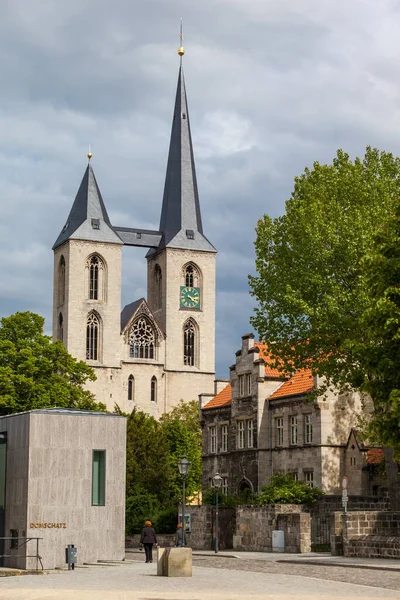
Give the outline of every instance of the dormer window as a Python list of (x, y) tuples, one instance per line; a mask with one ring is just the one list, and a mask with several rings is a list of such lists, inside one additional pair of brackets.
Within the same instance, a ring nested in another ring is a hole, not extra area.
[(193, 240), (195, 236), (194, 234), (194, 230), (191, 230), (187, 229), (186, 231), (186, 235), (187, 239), (191, 239)]
[(91, 219), (91, 223), (92, 229), (99, 230), (100, 228), (100, 220), (98, 219)]

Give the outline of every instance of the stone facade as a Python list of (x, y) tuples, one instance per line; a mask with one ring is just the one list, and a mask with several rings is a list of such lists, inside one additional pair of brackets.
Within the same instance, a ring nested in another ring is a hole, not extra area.
[[(124, 559), (126, 436), (126, 419), (116, 415), (75, 411), (64, 409), (44, 409), (4, 417), (0, 417), (0, 432), (6, 436), (5, 520), (4, 525), (5, 536), (10, 536), (12, 531), (23, 537), (41, 537), (39, 550), (45, 570), (65, 566), (65, 550), (68, 544), (74, 544), (78, 549), (78, 563), (101, 560), (120, 560)], [(4, 566), (16, 568), (36, 568), (36, 559), (27, 557), (36, 551), (35, 541), (10, 550), (8, 541), (4, 550), (12, 556), (4, 559)], [(102, 499), (98, 501), (93, 495), (97, 485), (94, 479), (94, 450), (103, 454), (103, 470)]]
[(223, 478), (223, 492), (231, 494), (241, 493), (246, 488), (258, 493), (273, 474), (290, 473), (297, 479), (305, 481), (308, 485), (320, 487), (326, 494), (340, 494), (342, 477), (347, 473), (349, 480), (348, 490), (350, 495), (378, 493), (384, 482), (378, 473), (368, 470), (368, 448), (360, 443), (355, 429), (359, 416), (371, 410), (371, 402), (357, 393), (337, 394), (330, 390), (324, 396), (310, 399), (307, 393), (320, 385), (318, 378), (313, 378), (309, 371), (286, 377), (269, 366), (266, 345), (254, 343), (254, 336), (250, 334), (242, 337), (242, 347), (236, 354), (236, 363), (230, 367), (230, 393), (223, 392), (212, 399), (200, 397), (200, 408), (203, 437), (203, 491), (212, 486), (212, 477), (218, 472)]
[(335, 532), (337, 540), (342, 536), (342, 547), (344, 556), (355, 557), (382, 558), (400, 558), (400, 513), (370, 511), (368, 512), (350, 512), (339, 515), (335, 514), (336, 531)]

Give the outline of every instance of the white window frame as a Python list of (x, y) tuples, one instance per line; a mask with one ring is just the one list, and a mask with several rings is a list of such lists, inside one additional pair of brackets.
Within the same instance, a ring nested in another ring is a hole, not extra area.
[(239, 395), (240, 397), (244, 396), (245, 384), (245, 377), (244, 375), (240, 375), (238, 376), (239, 384)]
[(253, 419), (249, 419), (251, 420), (247, 420), (247, 447), (249, 448), (253, 448), (254, 446), (254, 423)]
[(297, 482), (299, 480), (298, 473), (297, 471), (289, 471), (290, 475), (294, 478), (292, 479)]
[(313, 438), (312, 416), (312, 415), (313, 414), (309, 413), (304, 415), (304, 443), (307, 444), (312, 444)]
[(228, 425), (224, 424), (225, 425), (221, 425), (221, 452), (227, 452), (228, 450)]
[(217, 430), (216, 426), (210, 426), (209, 430), (210, 434), (210, 453), (212, 454), (216, 454), (217, 452)]
[(251, 394), (251, 373), (249, 373), (245, 375), (245, 395), (250, 396)]
[(221, 492), (226, 495), (228, 495), (228, 477), (224, 477), (221, 479), (223, 479), (221, 488)]
[(297, 445), (298, 443), (298, 419), (297, 415), (291, 415), (290, 418), (290, 441), (291, 445)]
[(276, 417), (276, 446), (279, 447), (283, 446), (283, 439), (284, 425), (284, 421), (283, 417)]
[(237, 448), (240, 449), (244, 449), (245, 447), (245, 421), (240, 419), (237, 423)]
[(315, 487), (314, 486), (314, 475), (313, 471), (306, 471), (304, 474), (304, 480), (307, 486), (311, 488)]

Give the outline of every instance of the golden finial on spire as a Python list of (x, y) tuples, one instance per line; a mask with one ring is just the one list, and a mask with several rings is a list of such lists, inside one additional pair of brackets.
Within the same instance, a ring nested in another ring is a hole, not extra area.
[(92, 159), (92, 154), (90, 144), (89, 145), (88, 150), (87, 157), (90, 163), (90, 161), (91, 157)]
[(183, 46), (184, 37), (183, 34), (183, 22), (181, 17), (180, 32), (180, 46), (178, 49), (178, 55), (182, 58), (185, 53), (185, 50)]

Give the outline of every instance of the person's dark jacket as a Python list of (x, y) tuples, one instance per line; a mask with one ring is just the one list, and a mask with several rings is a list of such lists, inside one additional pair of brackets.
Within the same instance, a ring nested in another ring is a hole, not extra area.
[[(181, 547), (186, 545), (186, 536), (184, 536), (183, 529), (179, 528), (176, 531), (176, 538), (175, 543), (177, 547)], [(185, 538), (185, 543), (183, 543), (183, 541)]]
[(156, 533), (153, 527), (147, 526), (142, 529), (140, 543), (143, 544), (156, 544), (157, 540)]

